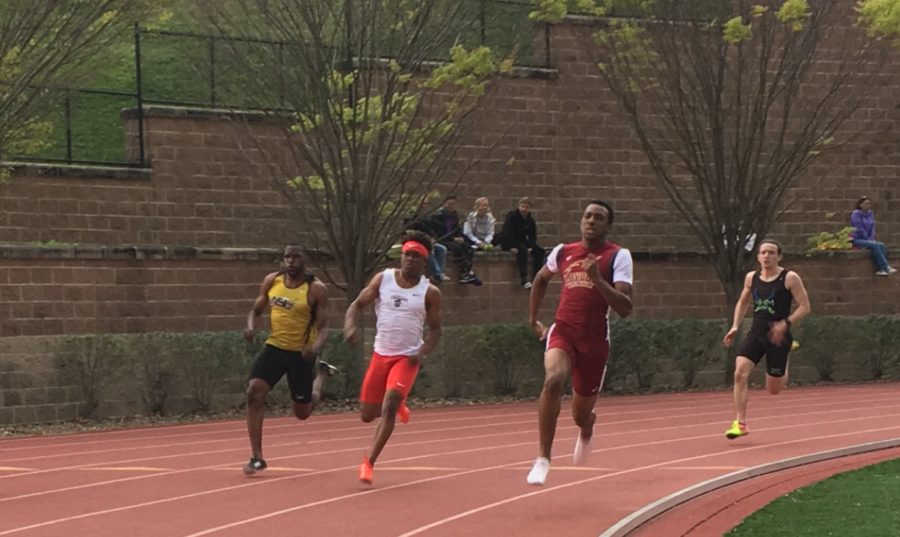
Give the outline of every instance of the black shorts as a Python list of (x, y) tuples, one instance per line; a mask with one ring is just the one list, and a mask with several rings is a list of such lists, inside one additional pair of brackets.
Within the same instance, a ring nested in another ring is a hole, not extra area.
[(283, 376), (287, 374), (289, 388), (292, 401), (303, 404), (312, 402), (312, 385), (316, 375), (314, 365), (303, 358), (301, 351), (287, 351), (271, 345), (267, 344), (256, 359), (251, 369), (250, 378), (257, 378), (266, 382), (270, 387), (274, 387)]
[(788, 332), (782, 344), (778, 346), (774, 345), (768, 338), (768, 334), (755, 333), (751, 330), (738, 352), (738, 356), (743, 356), (751, 360), (754, 364), (758, 364), (762, 357), (766, 356), (766, 370), (768, 375), (774, 377), (783, 377), (787, 368), (787, 362), (793, 339), (792, 335)]

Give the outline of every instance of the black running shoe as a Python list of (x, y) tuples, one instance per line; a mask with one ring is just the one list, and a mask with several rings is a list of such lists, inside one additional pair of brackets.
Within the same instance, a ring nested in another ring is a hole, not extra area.
[(252, 475), (267, 468), (267, 464), (265, 460), (260, 458), (252, 457), (248, 463), (243, 466), (243, 472), (247, 475)]

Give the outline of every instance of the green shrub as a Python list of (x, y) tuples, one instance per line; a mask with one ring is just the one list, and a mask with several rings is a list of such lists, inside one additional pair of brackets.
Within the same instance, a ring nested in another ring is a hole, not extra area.
[(82, 403), (78, 413), (83, 417), (90, 417), (95, 415), (106, 389), (116, 381), (119, 372), (125, 363), (125, 351), (127, 344), (125, 337), (120, 335), (98, 334), (66, 337), (61, 344), (57, 361), (63, 380), (71, 374), (71, 381), (80, 387), (82, 395)]
[(850, 234), (856, 229), (852, 227), (845, 227), (834, 233), (828, 232), (822, 232), (812, 236), (807, 239), (807, 249), (806, 254), (809, 256), (827, 251), (838, 250), (847, 250), (852, 248)]
[[(244, 393), (250, 366), (265, 341), (264, 333), (252, 344), (246, 343), (239, 332), (155, 333), (139, 335), (92, 335), (64, 338), (58, 355), (61, 378), (81, 387), (83, 397), (82, 416), (94, 415), (101, 401), (114, 401), (108, 389), (116, 382), (124, 393), (139, 393), (147, 413), (167, 413), (174, 402), (191, 402), (198, 411), (212, 409), (216, 395), (233, 396)], [(537, 397), (543, 383), (543, 345), (524, 323), (445, 328), (441, 342), (423, 365), (412, 395), (426, 398)], [(627, 392), (696, 387), (701, 373), (715, 372), (713, 386), (721, 386), (721, 371), (726, 354), (720, 343), (726, 324), (721, 320), (664, 320), (630, 319), (613, 321), (611, 328), (611, 356), (605, 391)], [(814, 316), (799, 323), (794, 333), (801, 345), (790, 358), (796, 366), (811, 366), (820, 381), (900, 378), (900, 316), (843, 317), (839, 316)], [(356, 401), (367, 359), (362, 348), (353, 348), (342, 341), (339, 330), (331, 332), (322, 356), (343, 371), (325, 384), (325, 398)], [(281, 390), (276, 390), (270, 399), (273, 404), (288, 403)]]

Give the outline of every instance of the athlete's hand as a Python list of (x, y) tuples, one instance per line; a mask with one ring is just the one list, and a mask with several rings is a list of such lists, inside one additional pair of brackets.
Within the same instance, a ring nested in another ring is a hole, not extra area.
[(787, 324), (783, 320), (772, 323), (769, 332), (769, 340), (776, 346), (781, 346), (785, 339), (788, 328)]
[(312, 345), (309, 345), (303, 349), (301, 353), (302, 357), (309, 363), (315, 363), (316, 359), (320, 356), (320, 351)]
[(243, 333), (243, 335), (245, 340), (249, 343), (253, 343), (255, 340), (256, 335), (255, 333), (255, 329), (250, 327), (246, 327)]
[(421, 362), (424, 357), (419, 354), (413, 354), (408, 357), (408, 360), (411, 366), (420, 366)]
[(361, 334), (359, 328), (355, 325), (350, 326), (344, 326), (343, 332), (344, 340), (349, 343), (353, 345), (358, 345), (361, 339)]
[(724, 337), (723, 342), (724, 347), (730, 348), (737, 334), (738, 330), (737, 328), (732, 327)]
[(593, 282), (599, 282), (599, 270), (597, 262), (597, 257), (593, 254), (588, 254), (582, 264), (583, 267)]
[(540, 341), (545, 341), (547, 334), (547, 328), (539, 321), (535, 321), (531, 324), (531, 328), (536, 335)]

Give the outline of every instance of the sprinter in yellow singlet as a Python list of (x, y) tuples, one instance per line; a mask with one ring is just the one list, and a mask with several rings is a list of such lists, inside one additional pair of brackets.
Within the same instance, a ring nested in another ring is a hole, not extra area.
[(244, 474), (251, 475), (268, 467), (262, 452), (262, 430), (267, 394), (286, 373), (296, 418), (303, 420), (309, 417), (320, 399), (324, 379), (337, 370), (322, 360), (318, 362), (318, 375), (316, 362), (327, 339), (327, 287), (306, 270), (306, 255), (302, 246), (290, 245), (284, 249), (282, 269), (265, 277), (248, 316), (244, 336), (250, 342), (254, 341), (257, 321), (268, 305), (270, 309), (270, 334), (262, 351), (252, 366), (247, 394), (247, 425), (251, 448), (251, 459), (243, 468)]

